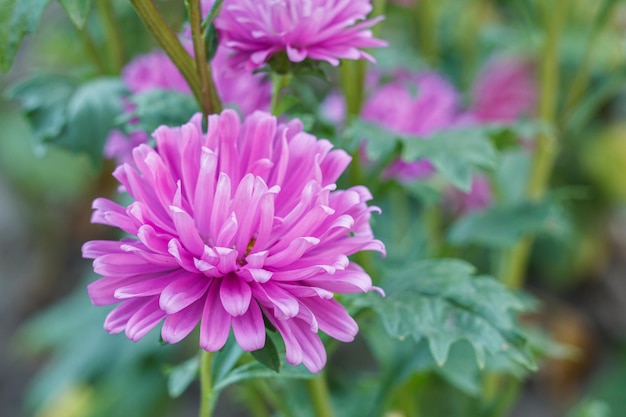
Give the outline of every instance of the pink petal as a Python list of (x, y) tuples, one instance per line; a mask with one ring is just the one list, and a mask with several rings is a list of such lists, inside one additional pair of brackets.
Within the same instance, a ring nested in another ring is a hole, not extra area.
[(189, 274), (169, 284), (162, 292), (159, 298), (159, 304), (161, 309), (169, 314), (173, 314), (187, 307), (205, 295), (212, 280), (200, 274)]
[(250, 305), (251, 297), (252, 293), (249, 285), (234, 274), (229, 274), (222, 279), (222, 283), (220, 291), (220, 299), (224, 308), (231, 316), (236, 317), (242, 316), (247, 312)]
[(226, 312), (219, 297), (221, 280), (214, 280), (208, 292), (202, 315), (202, 319), (200, 329), (200, 347), (208, 351), (216, 351), (222, 348), (226, 342), (230, 331), (231, 323), (231, 315)]
[(161, 333), (163, 340), (169, 343), (177, 343), (186, 337), (195, 327), (200, 319), (205, 300), (201, 298), (186, 308), (176, 313), (167, 316), (162, 327)]
[(254, 351), (262, 348), (265, 344), (266, 333), (262, 314), (261, 310), (256, 302), (252, 302), (244, 315), (233, 317), (232, 322), (233, 331), (236, 339), (241, 348), (246, 351)]

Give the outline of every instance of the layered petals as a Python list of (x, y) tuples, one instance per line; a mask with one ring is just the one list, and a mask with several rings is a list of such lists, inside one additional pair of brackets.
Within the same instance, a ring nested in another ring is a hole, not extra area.
[(318, 331), (345, 342), (352, 341), (359, 328), (345, 309), (333, 298), (334, 294), (376, 290), (367, 274), (357, 265), (349, 261), (348, 256), (362, 250), (384, 251), (384, 245), (374, 238), (369, 223), (371, 213), (379, 209), (367, 205), (372, 196), (364, 186), (339, 191), (334, 183), (349, 162), (349, 156), (325, 140), (320, 140), (302, 131), (301, 123), (279, 124), (274, 116), (260, 112), (253, 113), (242, 122), (233, 110), (226, 111), (209, 117), (205, 134), (200, 116), (196, 116), (186, 125), (174, 128), (162, 127), (154, 132), (156, 149), (143, 145), (133, 151), (133, 166), (126, 164), (116, 169), (116, 176), (134, 200), (126, 208), (103, 198), (94, 203), (93, 221), (122, 229), (134, 236), (119, 242), (102, 241), (86, 242), (82, 256), (94, 259), (94, 270), (104, 276), (88, 286), (89, 295), (95, 305), (118, 305), (106, 318), (105, 327), (111, 333), (125, 332), (135, 342), (163, 321), (161, 335), (166, 342), (175, 343), (186, 337), (198, 325), (200, 329), (200, 347), (210, 351), (222, 349), (232, 329), (239, 346), (248, 352), (262, 348), (266, 341), (265, 318), (274, 324), (285, 340), (288, 362), (295, 364), (302, 363), (315, 373), (324, 366), (326, 356)]
[(384, 41), (374, 38), (369, 28), (383, 18), (365, 20), (372, 8), (370, 0), (274, 0), (232, 0), (225, 3), (221, 13), (215, 22), (225, 46), (233, 50), (233, 61), (248, 69), (255, 69), (261, 66), (275, 54), (282, 53), (292, 62), (300, 62), (307, 59), (326, 61), (337, 67), (340, 59), (374, 59), (362, 49), (387, 45)]

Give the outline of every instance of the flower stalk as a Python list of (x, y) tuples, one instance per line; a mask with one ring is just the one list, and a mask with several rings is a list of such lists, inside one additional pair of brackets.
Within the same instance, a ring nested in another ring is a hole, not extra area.
[(284, 91), (290, 84), (292, 78), (292, 74), (288, 72), (283, 74), (284, 73), (273, 72), (271, 73), (272, 83), (272, 92), (271, 105), (270, 110), (273, 115), (278, 116), (282, 113), (283, 110), (281, 105)]
[(219, 113), (222, 109), (216, 91), (207, 57), (207, 52), (205, 46), (205, 40), (202, 28), (202, 13), (200, 0), (192, 0), (187, 2), (191, 29), (197, 75), (200, 83), (200, 105), (204, 116), (215, 113)]
[(169, 26), (151, 0), (130, 0), (133, 6), (141, 19), (153, 35), (159, 44), (182, 74), (189, 86), (198, 104), (202, 109), (202, 93), (200, 81), (197, 72), (196, 66), (193, 59), (184, 48), (176, 35)]
[(212, 360), (212, 353), (202, 349), (201, 354), (200, 365), (200, 377), (201, 393), (200, 417), (211, 417), (215, 403), (215, 398), (212, 386), (211, 370)]
[[(556, 122), (557, 103), (559, 82), (559, 46), (565, 15), (555, 11), (562, 10), (566, 5), (566, 0), (559, 0), (554, 3), (542, 3), (543, 11), (546, 27), (546, 39), (540, 59), (541, 65), (539, 69), (540, 90), (539, 105), (539, 119), (551, 126), (555, 126)], [(542, 132), (537, 136), (536, 149), (526, 190), (527, 197), (532, 201), (538, 201), (544, 197), (551, 175), (557, 153), (557, 139), (547, 132)], [(523, 285), (524, 276), (533, 240), (531, 236), (525, 236), (509, 250), (505, 251), (500, 267), (500, 277), (509, 287), (518, 288)]]
[(110, 56), (110, 61), (113, 66), (113, 72), (117, 74), (121, 71), (126, 60), (126, 54), (124, 49), (124, 45), (117, 21), (114, 9), (110, 0), (99, 0), (97, 4), (107, 36)]
[(335, 417), (331, 402), (329, 391), (326, 380), (323, 374), (321, 372), (319, 375), (307, 381), (309, 391), (314, 411), (314, 415), (317, 417)]

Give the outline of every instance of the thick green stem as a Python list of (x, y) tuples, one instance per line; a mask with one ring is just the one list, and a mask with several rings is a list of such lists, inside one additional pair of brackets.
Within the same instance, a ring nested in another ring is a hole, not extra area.
[(417, 18), (417, 22), (419, 33), (419, 42), (420, 52), (422, 56), (430, 65), (435, 65), (438, 59), (437, 26), (438, 20), (436, 14), (436, 9), (438, 0), (422, 0), (416, 4), (415, 11)]
[(212, 387), (211, 371), (212, 359), (212, 353), (207, 351), (201, 350), (200, 372), (201, 400), (199, 417), (211, 417), (215, 403), (214, 393)]
[[(546, 28), (546, 38), (540, 59), (539, 77), (540, 81), (539, 89), (540, 93), (539, 104), (539, 119), (551, 126), (555, 126), (556, 118), (559, 83), (559, 46), (566, 8), (566, 0), (557, 0), (553, 2), (542, 3), (544, 17)], [(526, 194), (529, 199), (535, 201), (540, 200), (545, 194), (551, 175), (557, 152), (556, 138), (543, 131), (537, 138), (536, 149), (526, 190)], [(509, 250), (505, 251), (500, 267), (499, 276), (508, 285), (515, 288), (522, 286), (533, 238), (528, 235), (519, 241)]]
[(110, 61), (113, 66), (113, 72), (119, 74), (126, 60), (126, 55), (124, 49), (124, 45), (120, 31), (120, 27), (117, 21), (115, 13), (110, 0), (98, 0), (97, 4), (107, 37), (107, 43), (110, 53)]
[(271, 113), (276, 116), (280, 115), (284, 109), (281, 108), (281, 102), (283, 95), (284, 91), (289, 85), (291, 81), (292, 77), (292, 73), (283, 73), (272, 72), (271, 76), (273, 85), (272, 88), (271, 109)]
[(605, 0), (600, 10), (593, 26), (591, 32), (587, 38), (583, 57), (576, 73), (566, 96), (564, 111), (564, 117), (568, 116), (588, 88), (593, 60), (593, 54), (596, 50), (595, 43), (606, 22), (611, 16), (618, 2), (615, 0)]
[(367, 62), (363, 60), (344, 60), (341, 65), (340, 70), (340, 77), (341, 87), (344, 95), (346, 106), (346, 115), (348, 120), (360, 114), (362, 104), (364, 97), (364, 89), (365, 77), (367, 69)]
[(76, 27), (82, 42), (85, 50), (90, 57), (97, 69), (99, 74), (103, 75), (107, 73), (107, 70), (103, 60), (98, 52), (99, 49), (87, 29), (87, 27), (80, 28)]
[(200, 0), (189, 0), (188, 5), (189, 15), (195, 59), (197, 75), (200, 83), (200, 105), (204, 116), (217, 112), (221, 112), (221, 104), (217, 96), (215, 86), (212, 78), (210, 66), (207, 61), (207, 52), (205, 48), (205, 41), (202, 26), (202, 17), (201, 4)]
[[(384, 15), (386, 7), (387, 0), (372, 0), (372, 12), (370, 13), (370, 17), (375, 17), (379, 16)], [(373, 36), (378, 37), (382, 28), (381, 23), (377, 23), (372, 29)]]
[(277, 410), (285, 417), (296, 417), (289, 408), (286, 403), (284, 396), (280, 395), (271, 388), (268, 384), (267, 380), (257, 380), (253, 382), (255, 387), (266, 401), (273, 407)]
[(168, 25), (159, 12), (151, 0), (130, 0), (133, 6), (141, 19), (153, 35), (159, 44), (182, 74), (191, 89), (196, 100), (202, 109), (202, 96), (201, 87), (194, 60), (184, 48), (176, 35)]
[(325, 378), (323, 374), (320, 374), (315, 377), (307, 381), (310, 395), (314, 411), (315, 417), (334, 417), (335, 415), (332, 406), (328, 387)]

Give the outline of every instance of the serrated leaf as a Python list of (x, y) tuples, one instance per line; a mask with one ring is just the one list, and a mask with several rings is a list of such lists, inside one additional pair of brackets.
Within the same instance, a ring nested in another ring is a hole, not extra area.
[(101, 78), (92, 80), (76, 88), (75, 80), (59, 75), (43, 74), (32, 77), (8, 90), (7, 97), (20, 102), (32, 127), (34, 138), (43, 143), (53, 144), (75, 153), (87, 153), (97, 167), (101, 163), (104, 144), (108, 133), (114, 125), (114, 121), (121, 112), (121, 97), (124, 91), (122, 81), (114, 78)]
[(525, 337), (515, 318), (516, 313), (530, 308), (531, 302), (492, 278), (473, 275), (474, 269), (471, 265), (459, 260), (418, 261), (407, 267), (389, 272), (382, 285), (388, 295), (384, 298), (368, 296), (368, 301), (381, 318), (385, 328), (390, 335), (400, 339), (411, 337), (417, 342), (427, 339), (432, 355), (440, 366), (445, 365), (451, 345), (461, 340), (466, 340), (472, 345), (478, 366), (483, 367), (490, 356), (504, 354), (510, 360), (530, 369), (535, 367), (534, 360), (528, 348)]
[(486, 130), (482, 128), (467, 128), (463, 129), (448, 130), (436, 133), (426, 139), (406, 137), (402, 138), (403, 147), (402, 158), (407, 161), (413, 161), (421, 159), (427, 159), (431, 162), (438, 172), (456, 187), (465, 192), (470, 191), (473, 176), (476, 171), (482, 169), (490, 169), (495, 168), (498, 154), (496, 149), (490, 140)]
[(550, 231), (554, 234), (564, 233), (564, 228), (562, 218), (563, 214), (552, 201), (547, 200), (539, 203), (525, 201), (503, 205), (496, 205), (484, 211), (470, 213), (460, 218), (450, 229), (447, 237), (450, 242), (457, 245), (478, 244), (490, 247), (509, 247), (513, 245), (524, 235)]
[(197, 104), (192, 96), (174, 91), (166, 90), (156, 89), (130, 96), (130, 100), (135, 106), (133, 111), (118, 118), (118, 122), (125, 123), (124, 130), (128, 132), (139, 130), (151, 133), (158, 127), (162, 125), (173, 126), (179, 126), (189, 121), (190, 119), (198, 110)]
[(400, 143), (402, 159), (406, 161), (414, 161), (426, 159), (432, 163), (438, 172), (456, 187), (466, 192), (470, 191), (473, 174), (478, 170), (495, 168), (498, 153), (489, 135), (504, 127), (480, 126), (436, 132), (428, 137), (420, 137), (395, 133), (376, 124), (357, 119), (353, 121), (343, 134), (349, 140), (341, 146), (354, 151), (361, 141), (365, 140), (367, 144), (366, 151), (369, 159), (376, 161), (384, 160), (395, 151)]
[(168, 394), (173, 398), (176, 398), (183, 394), (188, 387), (196, 378), (198, 374), (200, 363), (198, 356), (194, 356), (188, 360), (174, 367), (169, 371), (169, 375), (167, 383)]
[(272, 339), (268, 336), (266, 339), (264, 347), (258, 350), (251, 352), (252, 356), (259, 362), (264, 365), (268, 368), (278, 373), (280, 370), (280, 365), (281, 365), (277, 349)]
[(58, 0), (63, 7), (71, 21), (80, 29), (84, 27), (89, 13), (91, 4), (91, 0)]
[(3, 0), (0, 4), (0, 68), (4, 71), (8, 71), (14, 60), (17, 51), (22, 40), (25, 35), (34, 33), (38, 26), (43, 13), (50, 0)]
[(125, 90), (123, 83), (117, 78), (99, 78), (80, 86), (71, 97), (67, 106), (67, 125), (62, 135), (49, 141), (75, 153), (84, 152), (89, 156), (95, 165), (100, 165), (102, 158), (103, 148), (109, 132), (115, 125), (115, 120), (122, 111), (121, 98)]
[(350, 151), (355, 151), (362, 140), (365, 140), (367, 144), (366, 148), (366, 152), (369, 159), (374, 160), (382, 159), (394, 150), (400, 137), (399, 135), (381, 127), (377, 124), (365, 121), (361, 119), (354, 119), (346, 129), (343, 136), (350, 141), (341, 145)]
[(59, 136), (67, 121), (66, 106), (76, 87), (75, 82), (69, 77), (51, 74), (40, 74), (14, 85), (6, 91), (7, 99), (18, 101), (24, 110), (25, 114), (31, 125), (34, 138), (40, 142), (45, 142)]
[(304, 365), (293, 366), (281, 361), (280, 365), (281, 369), (280, 373), (275, 372), (264, 365), (255, 361), (241, 366), (234, 369), (214, 385), (214, 391), (216, 392), (221, 390), (232, 384), (246, 380), (255, 379), (274, 379), (278, 378), (282, 379), (286, 378), (305, 379), (309, 379), (316, 376), (305, 368)]

